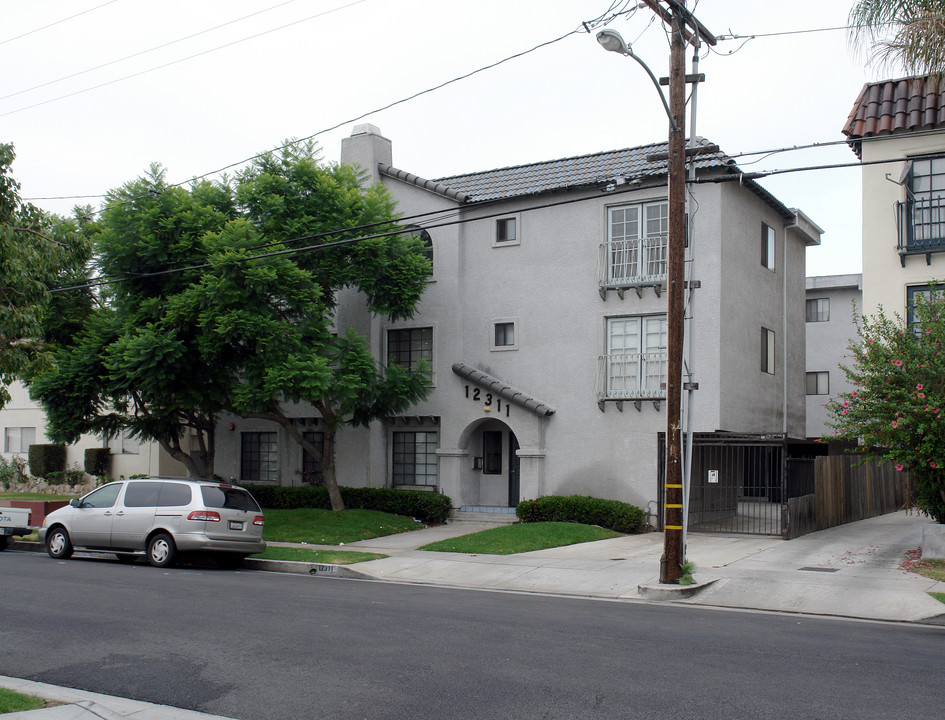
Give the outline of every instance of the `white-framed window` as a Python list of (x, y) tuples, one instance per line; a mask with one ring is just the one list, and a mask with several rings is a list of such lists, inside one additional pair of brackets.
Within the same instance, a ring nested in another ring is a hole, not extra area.
[(416, 369), (421, 360), (426, 360), (431, 366), (433, 362), (433, 327), (422, 327), (418, 328), (392, 329), (387, 331), (387, 365), (396, 364), (411, 370)]
[(494, 245), (506, 245), (519, 244), (520, 240), (518, 230), (518, 217), (512, 217), (500, 218), (495, 221), (495, 234)]
[(761, 363), (760, 368), (763, 373), (770, 374), (775, 374), (775, 331), (762, 327), (761, 330)]
[(762, 222), (761, 235), (761, 265), (771, 271), (775, 271), (776, 241), (775, 229)]
[(825, 371), (806, 372), (806, 395), (829, 395), (829, 372)]
[(607, 318), (607, 341), (606, 353), (601, 359), (601, 374), (605, 380), (603, 397), (617, 399), (662, 398), (666, 395), (667, 348), (667, 323), (665, 315), (650, 315)]
[(516, 324), (514, 320), (502, 320), (493, 322), (491, 350), (509, 350), (518, 348), (516, 329)]
[(242, 482), (261, 483), (278, 483), (278, 444), (276, 432), (241, 432), (241, 455), (240, 478)]
[(397, 486), (437, 486), (437, 461), (438, 433), (429, 431), (394, 431), (391, 438), (392, 452), (392, 485)]
[(140, 454), (140, 442), (138, 438), (132, 436), (130, 430), (124, 428), (115, 436), (111, 437), (108, 441), (107, 446), (112, 454)]
[(35, 444), (36, 440), (36, 427), (6, 427), (4, 430), (4, 453), (28, 453), (30, 445)]
[(630, 285), (651, 282), (660, 282), (666, 279), (668, 239), (668, 201), (656, 201), (608, 208), (607, 241), (602, 248), (606, 270), (606, 285)]
[(912, 244), (920, 248), (941, 246), (945, 237), (945, 158), (915, 158), (910, 162), (909, 179), (910, 199), (912, 203)]
[(828, 322), (830, 318), (830, 303), (829, 298), (812, 298), (806, 300), (806, 322)]

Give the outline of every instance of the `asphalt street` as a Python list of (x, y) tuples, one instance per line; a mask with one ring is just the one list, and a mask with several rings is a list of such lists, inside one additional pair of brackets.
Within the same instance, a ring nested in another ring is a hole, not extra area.
[(267, 718), (547, 718), (903, 718), (940, 716), (945, 687), (927, 673), (945, 660), (945, 629), (803, 616), (443, 588), (257, 572), (230, 572), (198, 567), (162, 570), (143, 565), (125, 566), (109, 559), (75, 559), (60, 563), (38, 553), (0, 553), (0, 674), (251, 720)]

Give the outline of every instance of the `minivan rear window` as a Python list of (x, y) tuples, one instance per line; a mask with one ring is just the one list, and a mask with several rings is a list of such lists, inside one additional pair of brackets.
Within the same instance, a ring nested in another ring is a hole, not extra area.
[(260, 508), (254, 499), (247, 491), (237, 487), (226, 488), (210, 486), (200, 486), (205, 506), (258, 512)]

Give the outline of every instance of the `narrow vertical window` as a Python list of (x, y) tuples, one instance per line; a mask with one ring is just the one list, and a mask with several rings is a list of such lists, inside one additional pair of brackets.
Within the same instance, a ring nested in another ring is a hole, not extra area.
[(775, 271), (775, 233), (774, 229), (762, 222), (761, 251), (761, 265), (771, 271)]
[(775, 374), (775, 335), (774, 331), (761, 327), (761, 371), (768, 374)]
[(485, 431), (483, 434), (483, 474), (502, 474), (502, 433), (499, 431)]

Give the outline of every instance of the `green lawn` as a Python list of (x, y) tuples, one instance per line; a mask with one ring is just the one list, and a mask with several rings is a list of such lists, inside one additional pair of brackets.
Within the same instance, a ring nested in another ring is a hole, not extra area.
[(338, 545), (424, 528), (423, 523), (409, 518), (372, 510), (346, 510), (339, 512), (313, 508), (289, 509), (264, 509), (265, 523), (263, 537), (266, 541), (301, 543), (321, 545)]
[(281, 560), (327, 564), (343, 565), (384, 558), (389, 556), (378, 554), (352, 551), (318, 550), (292, 547), (274, 546), (270, 545), (264, 552), (250, 557), (262, 559)]
[(0, 503), (4, 500), (42, 501), (48, 501), (69, 500), (80, 497), (77, 495), (58, 495), (35, 493), (0, 492)]
[(44, 700), (31, 696), (21, 694), (0, 687), (0, 714), (24, 711), (36, 709), (44, 707), (46, 704)]
[(941, 593), (931, 592), (930, 595), (936, 599), (943, 603), (945, 603), (945, 593)]
[(480, 532), (441, 541), (424, 546), (419, 549), (432, 551), (506, 555), (618, 537), (620, 533), (596, 526), (559, 522), (539, 522), (537, 523), (522, 523), (494, 528)]
[(931, 579), (939, 581), (945, 581), (945, 560), (937, 559), (928, 559), (926, 560), (918, 560), (913, 567), (914, 571)]

